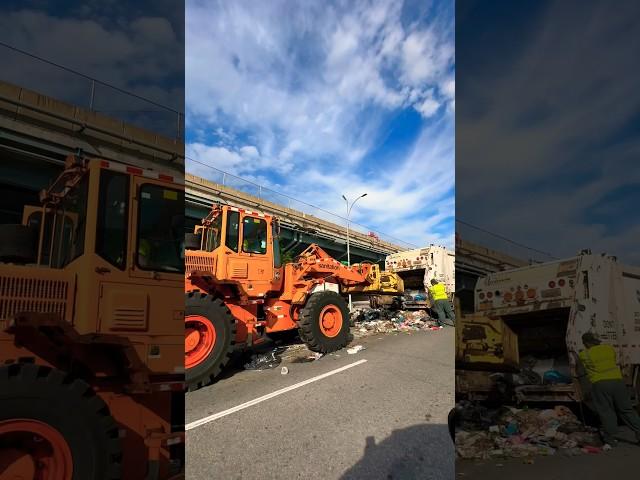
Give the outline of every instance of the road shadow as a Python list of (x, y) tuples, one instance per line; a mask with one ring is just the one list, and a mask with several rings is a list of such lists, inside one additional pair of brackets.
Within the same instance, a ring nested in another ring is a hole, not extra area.
[(373, 436), (366, 437), (363, 455), (359, 462), (350, 468), (342, 475), (341, 480), (358, 480), (362, 479), (375, 480), (451, 480), (455, 478), (454, 463), (454, 446), (450, 438), (447, 425), (443, 424), (424, 424), (393, 431), (390, 436), (377, 444)]

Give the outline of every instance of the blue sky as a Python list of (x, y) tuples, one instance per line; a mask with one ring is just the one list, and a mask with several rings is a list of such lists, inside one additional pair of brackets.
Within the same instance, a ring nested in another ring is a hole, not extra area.
[[(115, 0), (69, 0), (54, 2), (43, 0), (7, 0), (0, 3), (0, 41), (89, 76), (152, 100), (178, 111), (184, 111), (184, 3), (172, 0), (143, 0), (129, 3)], [(12, 67), (1, 69), (0, 78), (80, 106), (88, 106), (91, 82), (78, 76), (0, 47), (0, 60)], [(94, 107), (102, 112), (116, 117), (128, 111), (145, 111), (151, 120), (146, 123), (155, 126), (169, 124), (165, 130), (170, 131), (177, 123), (175, 115), (104, 87), (98, 87), (95, 92)]]
[[(186, 13), (186, 156), (269, 187), (343, 216), (345, 208), (343, 194), (352, 199), (364, 192), (368, 193), (353, 209), (352, 220), (416, 245), (453, 244), (455, 197), (454, 167), (455, 67), (453, 2), (344, 1), (338, 2), (240, 2), (189, 1)], [(212, 171), (187, 159), (187, 171), (207, 177)]]
[(616, 2), (616, 9), (607, 1), (579, 2), (546, 0), (539, 2), (464, 2), (456, 12), (458, 37), (456, 41), (459, 105), (457, 112), (457, 181), (456, 218), (476, 225), (560, 257), (570, 256), (585, 248), (614, 255), (627, 263), (640, 264), (640, 218), (637, 213), (640, 202), (640, 171), (638, 164), (640, 149), (640, 98), (637, 93), (640, 82), (640, 44), (637, 40), (637, 27), (640, 17), (636, 2)]

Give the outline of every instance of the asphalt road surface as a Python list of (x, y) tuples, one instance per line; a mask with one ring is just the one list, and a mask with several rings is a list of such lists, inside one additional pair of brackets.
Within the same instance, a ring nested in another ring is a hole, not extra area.
[[(281, 375), (281, 369), (258, 371), (238, 371), (210, 386), (188, 394), (186, 401), (187, 438), (186, 479), (211, 479), (334, 479), (409, 480), (413, 479), (450, 480), (455, 478), (453, 445), (448, 434), (447, 415), (454, 403), (454, 329), (446, 328), (438, 331), (389, 334), (357, 339), (350, 345), (363, 344), (366, 349), (350, 356), (344, 350), (309, 363), (282, 362), (290, 369), (288, 375)], [(256, 398), (258, 403), (246, 405)]]
[(640, 446), (632, 444), (633, 436), (631, 430), (623, 429), (620, 436), (622, 440), (617, 447), (609, 451), (596, 454), (589, 454), (574, 456), (566, 456), (560, 453), (551, 456), (531, 458), (532, 463), (525, 463), (522, 459), (460, 460), (456, 461), (456, 472), (458, 480), (510, 480), (514, 479), (523, 480), (562, 480), (566, 479), (587, 480), (601, 480), (605, 479), (618, 480), (623, 480), (640, 478)]

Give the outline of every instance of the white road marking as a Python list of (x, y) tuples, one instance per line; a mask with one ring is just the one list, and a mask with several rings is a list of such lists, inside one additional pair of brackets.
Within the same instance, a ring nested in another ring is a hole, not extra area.
[(186, 424), (185, 429), (186, 431), (193, 429), (249, 407), (306, 385), (344, 371), (348, 369), (367, 362), (366, 358), (317, 376), (289, 386), (265, 395), (228, 409), (195, 421), (190, 423)]

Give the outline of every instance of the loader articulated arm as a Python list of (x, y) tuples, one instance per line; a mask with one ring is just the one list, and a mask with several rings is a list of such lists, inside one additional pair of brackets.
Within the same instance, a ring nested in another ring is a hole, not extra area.
[(371, 264), (361, 264), (347, 267), (336, 260), (316, 244), (310, 244), (298, 257), (294, 266), (296, 277), (300, 280), (319, 279), (330, 280), (345, 286), (360, 285), (369, 283), (368, 276), (371, 269)]

